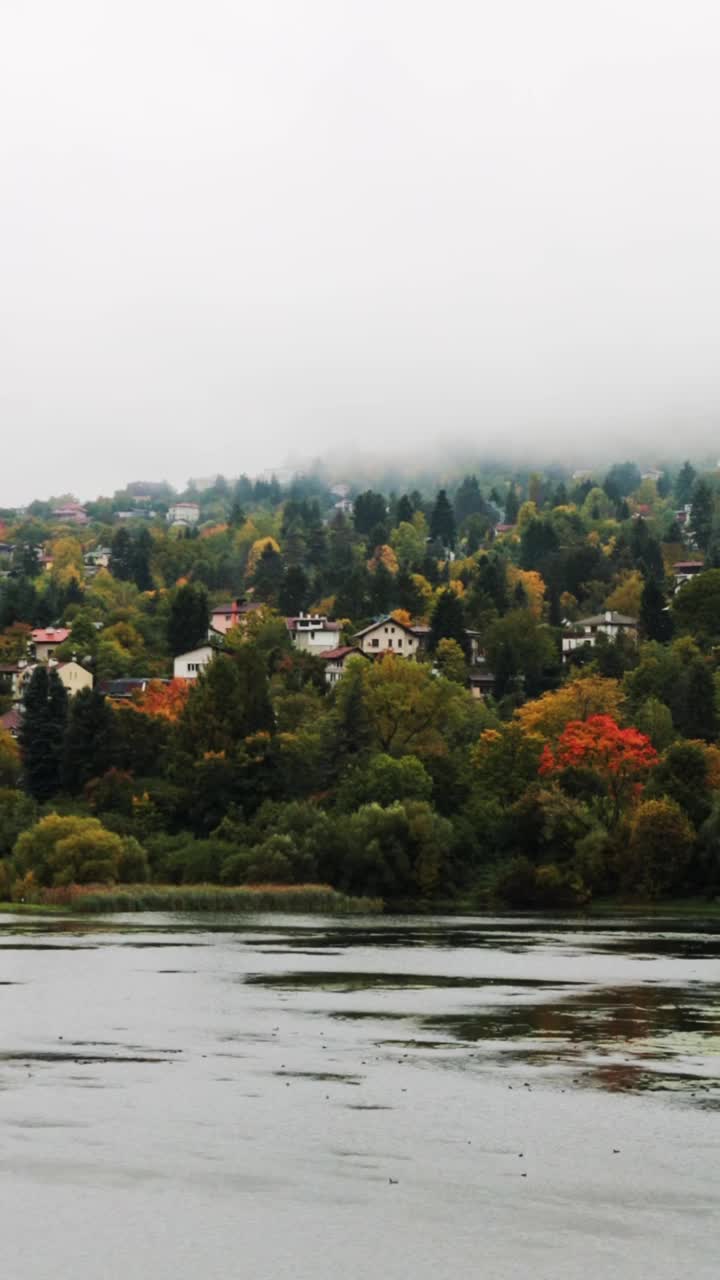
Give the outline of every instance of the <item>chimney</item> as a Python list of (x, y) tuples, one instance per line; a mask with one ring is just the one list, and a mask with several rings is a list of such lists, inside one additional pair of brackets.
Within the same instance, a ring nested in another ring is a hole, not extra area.
[(613, 622), (612, 621), (612, 612), (610, 611), (606, 611), (605, 614), (605, 619), (607, 623)]

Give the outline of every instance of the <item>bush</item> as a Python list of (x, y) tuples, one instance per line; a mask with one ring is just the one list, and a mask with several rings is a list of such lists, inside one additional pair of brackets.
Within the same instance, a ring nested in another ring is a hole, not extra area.
[(632, 818), (630, 828), (630, 839), (621, 873), (625, 887), (649, 897), (658, 897), (679, 886), (689, 865), (693, 848), (694, 832), (690, 822), (677, 803), (667, 799), (650, 799), (639, 805)]
[(514, 859), (500, 871), (495, 884), (495, 893), (504, 901), (513, 907), (540, 908), (570, 908), (580, 906), (588, 901), (590, 894), (578, 873), (569, 867), (560, 868), (552, 863), (535, 867), (525, 856)]
[(21, 876), (31, 871), (40, 886), (55, 887), (72, 884), (109, 883), (120, 880), (127, 869), (146, 867), (143, 851), (136, 841), (131, 842), (104, 828), (96, 818), (50, 814), (19, 836), (14, 848), (14, 860)]

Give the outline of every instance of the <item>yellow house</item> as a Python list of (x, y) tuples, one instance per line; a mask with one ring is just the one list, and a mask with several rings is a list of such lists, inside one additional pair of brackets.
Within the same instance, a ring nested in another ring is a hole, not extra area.
[(93, 676), (88, 670), (75, 661), (71, 660), (57, 665), (55, 669), (62, 683), (71, 697), (81, 690), (93, 687)]

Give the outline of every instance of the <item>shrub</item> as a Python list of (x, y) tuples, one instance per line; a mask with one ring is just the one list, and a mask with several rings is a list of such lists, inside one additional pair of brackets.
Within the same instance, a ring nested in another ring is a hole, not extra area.
[(50, 814), (19, 836), (14, 848), (14, 859), (20, 875), (31, 871), (41, 886), (57, 886), (95, 882), (110, 883), (121, 878), (123, 867), (140, 867), (144, 857), (141, 848), (134, 841), (130, 844), (116, 833), (109, 831), (95, 818)]
[(679, 885), (688, 867), (692, 853), (694, 834), (691, 824), (676, 802), (668, 799), (646, 800), (639, 805), (633, 816), (630, 827), (630, 839), (621, 873), (624, 885), (636, 892), (652, 897), (658, 897)]

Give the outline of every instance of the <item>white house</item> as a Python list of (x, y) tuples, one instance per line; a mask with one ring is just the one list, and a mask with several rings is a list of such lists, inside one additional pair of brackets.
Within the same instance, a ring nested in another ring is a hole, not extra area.
[(693, 579), (700, 573), (704, 571), (706, 567), (703, 561), (677, 561), (673, 567), (674, 585), (674, 591), (676, 592), (687, 582)]
[(71, 631), (67, 628), (46, 627), (48, 628), (37, 628), (31, 631), (30, 638), (33, 653), (35, 658), (41, 662), (46, 662), (53, 656), (58, 647), (68, 639)]
[(218, 650), (209, 643), (175, 657), (173, 667), (173, 678), (194, 680), (204, 670), (215, 655)]
[(607, 609), (604, 613), (595, 615), (567, 624), (562, 639), (563, 659), (569, 658), (576, 649), (595, 646), (598, 636), (605, 635), (609, 640), (614, 642), (621, 636), (626, 636), (634, 642), (637, 640), (638, 628), (638, 620)]
[(179, 502), (170, 506), (168, 510), (166, 519), (169, 524), (192, 526), (198, 523), (200, 516), (200, 509), (198, 504), (187, 502)]
[(73, 696), (84, 689), (92, 689), (94, 683), (92, 674), (74, 659), (63, 663), (49, 665), (56, 671), (69, 696)]
[(292, 642), (295, 647), (318, 655), (325, 651), (337, 648), (340, 642), (340, 625), (333, 620), (329, 620), (325, 615), (302, 613), (295, 617), (289, 617), (285, 620)]
[(325, 651), (318, 655), (325, 664), (325, 678), (327, 686), (332, 687), (340, 680), (344, 672), (346, 664), (349, 658), (359, 655), (361, 651), (353, 646), (341, 646), (334, 649)]
[(407, 626), (389, 614), (366, 627), (354, 635), (353, 639), (364, 654), (375, 657), (388, 652), (410, 658), (417, 658), (423, 639), (420, 634), (421, 628), (416, 629)]

